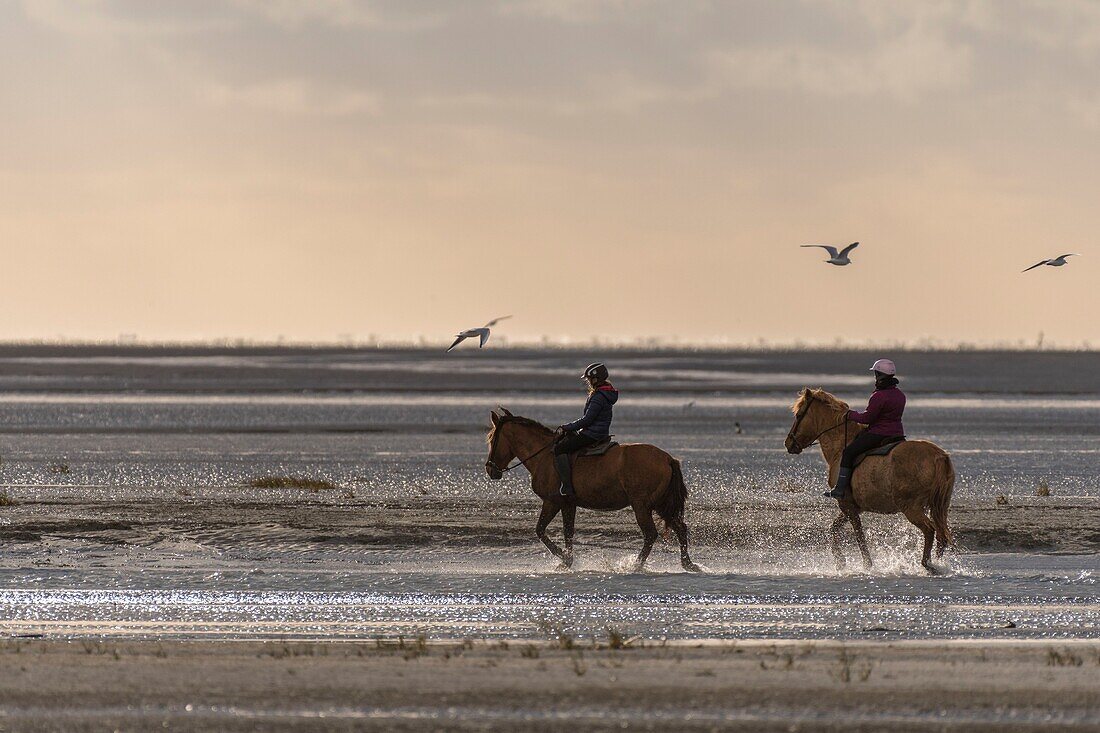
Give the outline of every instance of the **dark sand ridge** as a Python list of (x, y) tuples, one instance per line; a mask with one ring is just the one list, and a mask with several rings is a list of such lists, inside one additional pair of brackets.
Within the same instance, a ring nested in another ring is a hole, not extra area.
[[(177, 500), (82, 501), (73, 499), (29, 500), (0, 509), (0, 542), (5, 544), (46, 542), (55, 537), (111, 547), (200, 539), (206, 545), (228, 549), (261, 538), (273, 545), (314, 546), (319, 549), (360, 545), (404, 549), (428, 547), (513, 547), (532, 544), (538, 506), (536, 498), (518, 497), (480, 507), (466, 502), (427, 497), (410, 502), (341, 499), (341, 489), (308, 496), (305, 492), (273, 490), (271, 501), (240, 500), (232, 499), (233, 489), (196, 490), (196, 497)], [(1014, 497), (1006, 506), (987, 498), (954, 502), (950, 517), (959, 547), (970, 552), (1100, 553), (1100, 498), (1021, 499)], [(705, 563), (707, 546), (749, 550), (763, 546), (825, 548), (828, 524), (834, 512), (823, 499), (820, 506), (760, 502), (731, 502), (729, 506), (691, 506), (688, 517), (700, 560)], [(630, 513), (603, 514), (583, 511), (578, 514), (578, 540), (582, 552), (585, 544), (594, 544), (634, 552), (640, 540)], [(896, 526), (916, 543), (917, 532), (896, 519), (871, 515), (865, 520), (871, 532)], [(560, 521), (550, 527), (555, 536), (560, 536)], [(0, 567), (7, 565), (0, 554)]]
[(427, 643), (421, 640), (370, 643), (78, 641), (9, 640), (0, 644), (0, 729), (27, 731), (154, 730), (280, 731), (385, 730), (390, 731), (635, 730), (872, 731), (959, 730), (1036, 731), (1100, 729), (1100, 642), (940, 642), (866, 643), (806, 642), (649, 645), (642, 648), (609, 648), (610, 637), (596, 646), (560, 638), (538, 643)]

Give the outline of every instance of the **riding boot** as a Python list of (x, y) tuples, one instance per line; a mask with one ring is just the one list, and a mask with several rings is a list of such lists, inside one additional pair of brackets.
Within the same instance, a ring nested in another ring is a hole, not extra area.
[(575, 496), (572, 480), (569, 454), (563, 453), (554, 456), (554, 464), (561, 482), (560, 491), (561, 496), (566, 497), (571, 497)]
[(852, 469), (845, 467), (840, 467), (836, 484), (831, 491), (825, 493), (825, 496), (838, 499), (843, 499), (850, 487), (852, 473)]

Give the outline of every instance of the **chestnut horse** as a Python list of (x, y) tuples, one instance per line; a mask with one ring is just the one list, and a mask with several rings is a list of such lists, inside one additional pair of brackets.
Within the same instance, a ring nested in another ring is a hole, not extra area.
[[(531, 474), (533, 491), (543, 502), (536, 528), (536, 535), (561, 562), (563, 568), (572, 566), (575, 512), (577, 507), (602, 511), (617, 511), (631, 506), (643, 535), (643, 545), (634, 565), (635, 572), (641, 570), (659, 534), (653, 518), (654, 512), (675, 532), (679, 542), (682, 567), (691, 572), (702, 571), (689, 557), (687, 542), (687, 527), (683, 518), (687, 489), (683, 481), (680, 462), (655, 446), (644, 444), (626, 444), (613, 447), (603, 456), (578, 458), (574, 470), (575, 497), (566, 498), (559, 495), (560, 483), (554, 466), (552, 448), (554, 432), (536, 421), (515, 415), (502, 408), (491, 413), (492, 426), (487, 437), (489, 447), (486, 470), (491, 479), (500, 480), (504, 472), (523, 465)], [(546, 535), (547, 526), (560, 511), (562, 513), (565, 545), (564, 551)], [(509, 467), (510, 461), (518, 458), (520, 462)]]
[[(864, 511), (883, 514), (901, 513), (924, 534), (922, 565), (932, 574), (939, 572), (931, 563), (931, 549), (934, 535), (938, 558), (953, 541), (946, 519), (956, 478), (952, 462), (946, 451), (933, 443), (922, 440), (906, 440), (886, 455), (866, 457), (853, 475), (851, 489), (839, 503), (841, 513), (831, 527), (832, 549), (838, 570), (844, 567), (844, 559), (839, 547), (840, 529), (846, 520), (852, 524), (865, 567), (872, 565), (859, 514)], [(792, 408), (795, 418), (785, 442), (787, 452), (796, 454), (818, 442), (829, 469), (828, 484), (835, 487), (842, 451), (864, 427), (847, 421), (848, 405), (824, 390), (804, 388)]]

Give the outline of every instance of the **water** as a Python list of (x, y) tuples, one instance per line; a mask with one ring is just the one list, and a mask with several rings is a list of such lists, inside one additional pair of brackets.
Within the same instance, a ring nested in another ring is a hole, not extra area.
[[(315, 352), (19, 351), (0, 352), (0, 476), (19, 506), (0, 509), (0, 631), (7, 634), (330, 638), (427, 635), (433, 638), (599, 636), (611, 628), (647, 638), (1100, 638), (1099, 478), (1094, 470), (1100, 421), (1100, 391), (1088, 383), (1100, 360), (1092, 354), (902, 354), (898, 359), (911, 400), (905, 419), (911, 435), (932, 439), (951, 451), (958, 475), (953, 517), (963, 548), (943, 562), (944, 576), (927, 577), (917, 563), (917, 533), (900, 518), (867, 519), (876, 568), (835, 570), (822, 536), (835, 511), (821, 496), (824, 464), (816, 453), (790, 457), (783, 449), (791, 402), (802, 385), (823, 386), (856, 403), (867, 398), (866, 354), (620, 353), (605, 356), (624, 395), (615, 411), (619, 439), (653, 442), (684, 459), (695, 557), (710, 572), (700, 576), (680, 572), (675, 552), (660, 544), (645, 574), (628, 572), (639, 538), (630, 516), (579, 513), (577, 568), (561, 573), (532, 535), (537, 506), (522, 470), (491, 483), (483, 471), (487, 412), (498, 403), (552, 425), (575, 417), (584, 399), (576, 372), (596, 356), (586, 353), (485, 350), (441, 355), (417, 351)], [(266, 474), (325, 478), (339, 488), (321, 491), (247, 488), (247, 481)], [(1035, 497), (1040, 482), (1050, 487), (1052, 497)]]

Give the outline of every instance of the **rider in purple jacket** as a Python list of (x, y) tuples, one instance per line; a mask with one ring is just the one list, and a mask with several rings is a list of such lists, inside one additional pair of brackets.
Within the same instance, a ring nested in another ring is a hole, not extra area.
[(895, 363), (887, 359), (880, 359), (872, 366), (876, 379), (876, 388), (869, 400), (867, 409), (861, 413), (850, 409), (846, 419), (868, 426), (867, 430), (858, 434), (843, 451), (836, 486), (826, 496), (842, 499), (849, 490), (854, 462), (862, 454), (888, 443), (903, 439), (905, 435), (902, 420), (906, 399), (905, 395), (898, 387)]

